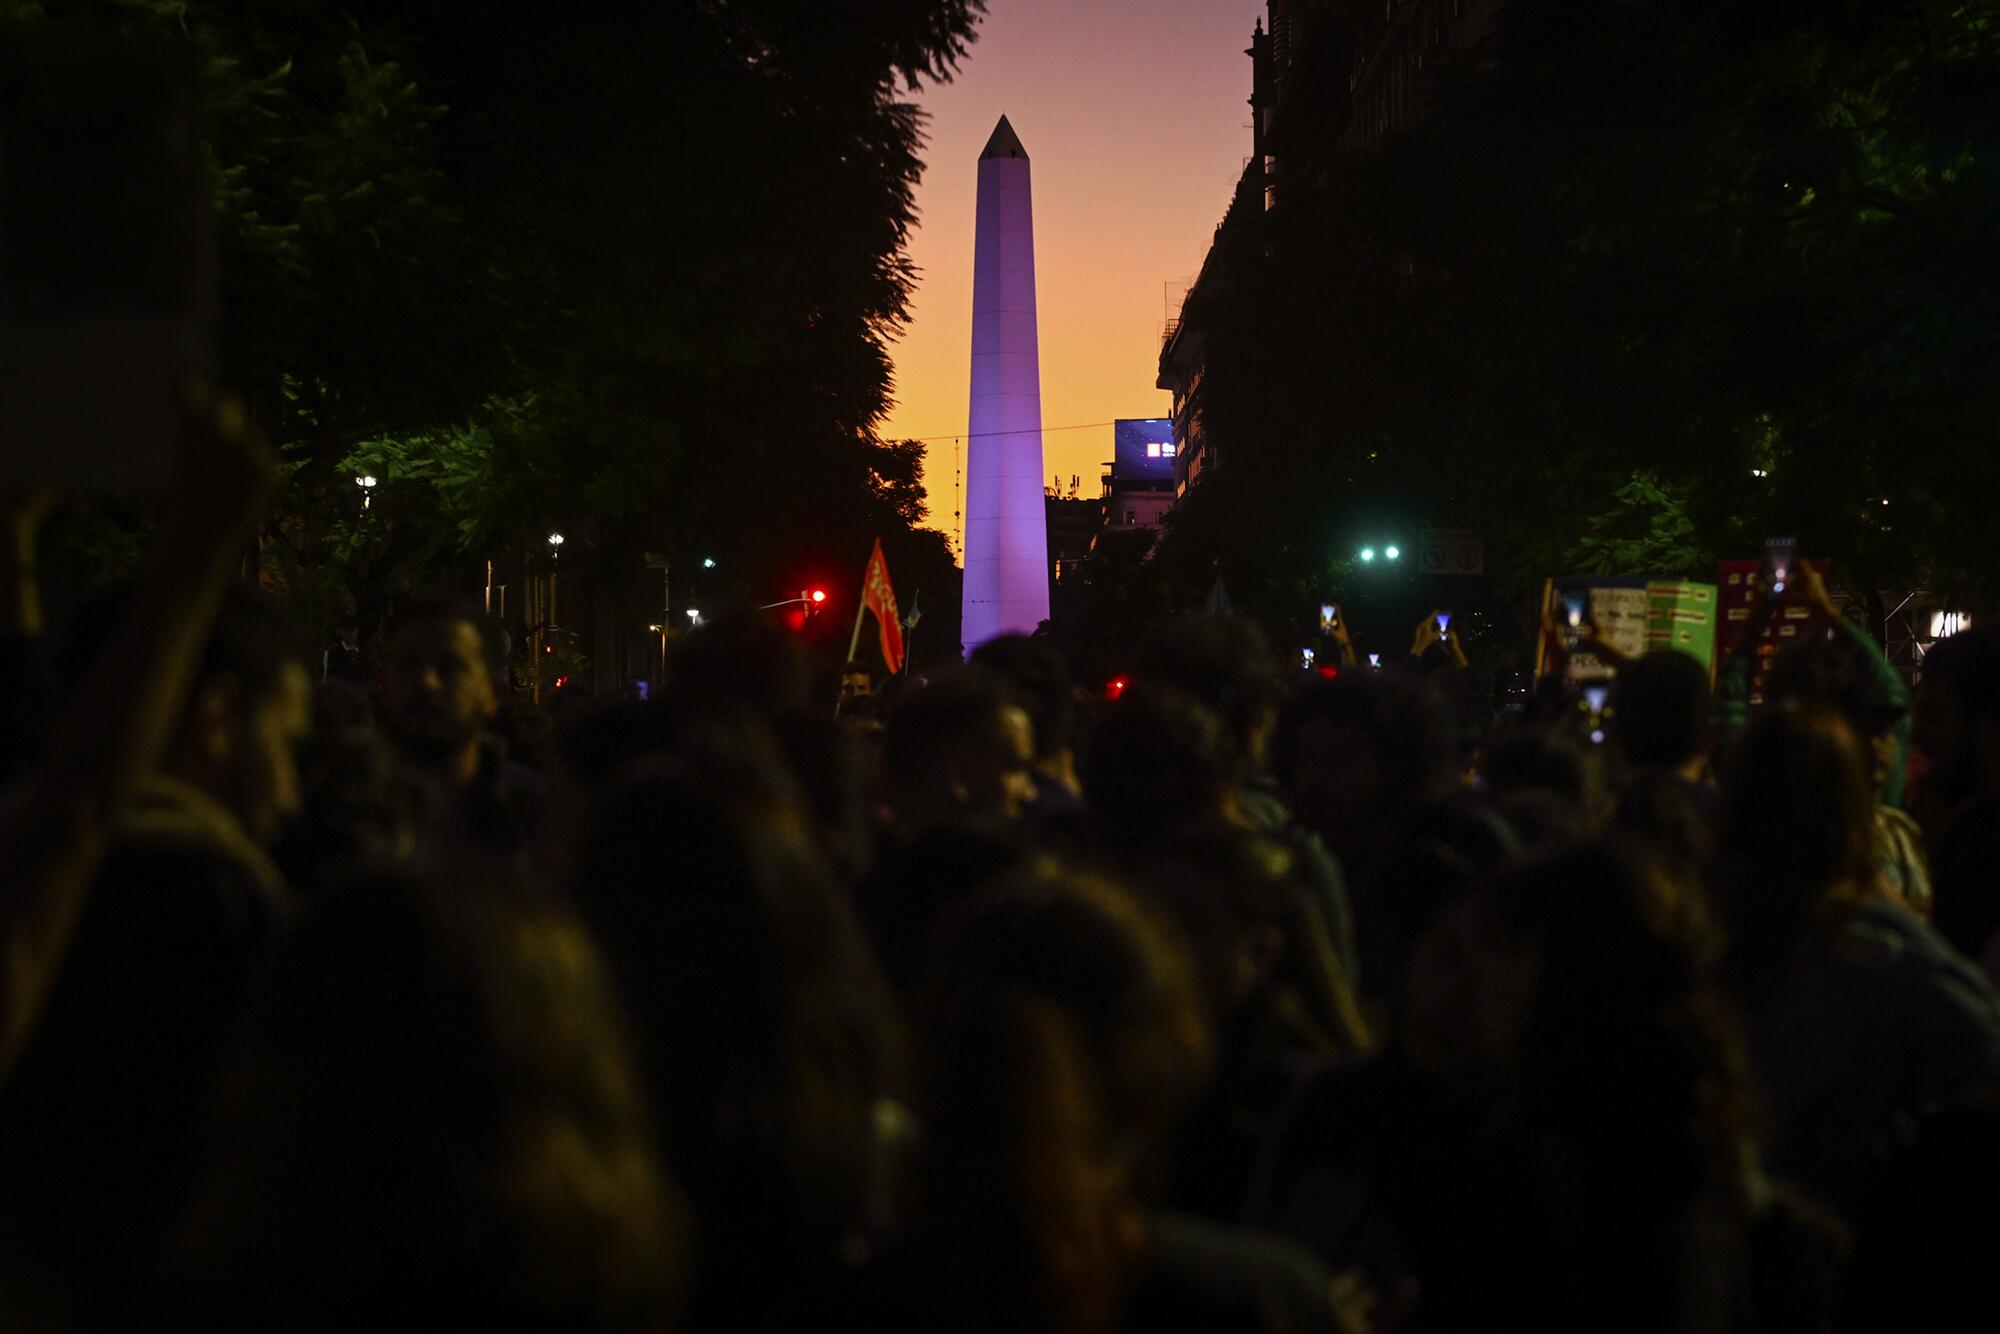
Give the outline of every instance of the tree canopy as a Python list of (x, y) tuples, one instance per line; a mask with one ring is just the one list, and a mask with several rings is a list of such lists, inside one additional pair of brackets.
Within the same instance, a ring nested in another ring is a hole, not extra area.
[[(923, 501), (917, 452), (875, 437), (892, 390), (887, 344), (904, 321), (913, 274), (904, 250), (921, 163), (922, 117), (905, 94), (951, 74), (973, 37), (983, 0), (869, 0), (828, 23), (823, 7), (798, 0), (676, 0), (637, 6), (593, 0), (558, 6), (503, 0), (471, 6), (440, 0), (85, 0), (55, 7), (0, 0), (0, 31), (37, 27), (188, 33), (208, 54), (214, 179), (223, 254), (226, 380), (244, 390), (290, 462), (293, 482), (266, 556), (306, 599), (428, 580), (453, 563), (532, 547), (552, 528), (570, 535), (564, 565), (622, 571), (646, 553), (711, 555), (745, 593), (857, 571), (877, 533), (929, 568), (951, 563), (943, 537), (912, 532)], [(354, 478), (379, 481), (364, 525)]]
[(1230, 484), (1197, 486), (1160, 551), (1188, 603), (1222, 570), (1236, 598), (1283, 622), (1307, 616), (1313, 589), (1337, 591), (1355, 535), (1380, 525), (1472, 527), (1485, 534), (1489, 567), (1515, 574), (1517, 590), (1547, 575), (1631, 560), (1634, 573), (1698, 573), (1782, 530), (1830, 557), (1857, 588), (1918, 584), (1989, 603), (2000, 595), (2000, 536), (1985, 511), (2000, 488), (1992, 441), (2000, 405), (2000, 258), (1989, 240), (2000, 223), (2000, 5), (1990, 0), (1755, 5), (1689, 0), (1615, 5), (1514, 0), (1488, 46), (1439, 74), (1423, 126), (1365, 153), (1342, 149), (1333, 117), (1291, 116), (1277, 207), (1232, 221), (1185, 317), (1206, 331), (1205, 424)]

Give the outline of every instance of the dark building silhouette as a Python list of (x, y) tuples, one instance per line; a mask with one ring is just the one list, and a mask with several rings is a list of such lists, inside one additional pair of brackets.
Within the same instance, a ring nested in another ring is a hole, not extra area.
[(1236, 257), (1255, 244), (1259, 216), (1283, 207), (1287, 182), (1313, 180), (1317, 166), (1332, 155), (1370, 151), (1386, 138), (1421, 123), (1431, 112), (1430, 80), (1448, 63), (1463, 66), (1486, 57), (1482, 46), (1493, 25), (1502, 0), (1267, 0), (1267, 21), (1257, 24), (1246, 52), (1252, 63), (1252, 150), (1202, 267), (1164, 328), (1157, 386), (1173, 394), (1174, 490), (1178, 496), (1219, 463), (1216, 446), (1204, 429), (1202, 409), (1207, 335), (1201, 314), (1204, 303), (1228, 299)]

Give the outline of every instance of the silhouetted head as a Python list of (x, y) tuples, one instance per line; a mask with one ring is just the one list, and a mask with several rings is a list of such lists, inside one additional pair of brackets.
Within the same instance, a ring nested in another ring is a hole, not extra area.
[(1916, 700), (1915, 737), (1931, 765), (1927, 781), (1949, 801), (2000, 789), (2000, 624), (1983, 624), (1937, 642), (1924, 657)]
[(309, 897), (317, 896), (359, 874), (380, 870), (415, 854), (420, 834), (442, 800), (436, 785), (403, 763), (393, 748), (369, 730), (347, 729), (315, 733), (303, 751), (301, 766), (303, 799), (302, 811), (274, 847), (274, 856), (291, 887)]
[(1094, 729), (1085, 788), (1092, 821), (1100, 837), (1111, 846), (1146, 847), (1220, 825), (1241, 775), (1239, 753), (1219, 719), (1193, 697), (1164, 687), (1134, 686), (1106, 709)]
[(1243, 766), (1250, 771), (1260, 766), (1280, 696), (1274, 658), (1265, 636), (1252, 621), (1231, 617), (1188, 615), (1173, 622), (1148, 642), (1139, 680), (1180, 691), (1202, 704), (1220, 721)]
[(1881, 679), (1878, 655), (1845, 632), (1808, 639), (1786, 649), (1773, 660), (1763, 689), (1767, 700), (1838, 713), (1871, 749), (1871, 774), (1878, 789), (1888, 779), (1900, 747), (1896, 726), (1908, 712), (1905, 698)]
[(1288, 790), (1298, 819), (1322, 835), (1344, 860), (1359, 859), (1394, 835), (1397, 824), (1426, 799), (1453, 786), (1456, 777), (1454, 744), (1448, 714), (1432, 692), (1418, 682), (1397, 675), (1349, 673), (1334, 681), (1312, 681), (1294, 694), (1279, 718), (1274, 755), (1276, 775)]
[(1711, 699), (1708, 671), (1693, 656), (1674, 650), (1656, 650), (1641, 657), (1621, 670), (1615, 689), (1613, 714), (1615, 735), (1628, 763), (1635, 769), (1678, 770), (1703, 758), (1709, 748)]
[(1250, 830), (1224, 828), (1135, 849), (1129, 861), (1130, 882), (1143, 901), (1161, 908), (1178, 924), (1195, 963), (1212, 1013), (1218, 1017), (1255, 1013), (1272, 1017), (1303, 1048), (1329, 1060), (1355, 1055), (1367, 1045), (1355, 996), (1315, 905), (1309, 875), (1294, 844)]
[(1715, 832), (1708, 810), (1697, 804), (1695, 788), (1666, 771), (1654, 769), (1635, 774), (1619, 793), (1612, 824), (1623, 833), (1657, 851), (1676, 874), (1694, 879), (1712, 856)]
[(422, 1309), (474, 1327), (519, 1331), (655, 1329), (671, 1318), (675, 1274), (687, 1244), (676, 1193), (655, 1155), (643, 1090), (604, 968), (578, 922), (548, 900), (519, 893), (488, 875), (470, 885), (398, 877), (374, 881), (314, 905), (284, 943), (265, 976), (244, 1048), (225, 1085), (214, 1169), (187, 1223), (177, 1269), (189, 1303), (186, 1325), (337, 1330), (400, 1324)]
[[(1459, 1090), (1480, 1112), (1493, 1173), (1468, 1182), (1453, 1207), (1465, 1210), (1471, 1233), (1509, 1257), (1507, 1279), (1546, 1302), (1548, 1317), (1567, 1327), (1587, 1312), (1617, 1311), (1620, 1328), (1672, 1329), (1692, 1271), (1733, 1261), (1708, 1251), (1734, 1241), (1725, 1221), (1745, 1206), (1748, 1080), (1741, 1042), (1708, 978), (1716, 947), (1694, 900), (1654, 872), (1645, 858), (1608, 844), (1586, 843), (1519, 866), (1455, 909), (1420, 947), (1407, 1004), (1406, 1045), (1411, 1060)], [(1702, 1234), (1692, 1230), (1698, 1201), (1718, 1205)]]
[(888, 722), (883, 747), (883, 775), (896, 825), (906, 837), (942, 824), (1004, 824), (1017, 819), (1036, 794), (1032, 776), (1033, 730), (1029, 716), (997, 677), (976, 667), (958, 668), (903, 696)]
[(926, 1126), (923, 1247), (955, 1319), (967, 1328), (1105, 1330), (1113, 1327), (1140, 1245), (1137, 1209), (1150, 1192), (1175, 1125), (1205, 1079), (1210, 1044), (1193, 978), (1170, 930), (1109, 882), (1048, 870), (994, 886), (968, 907), (946, 934), (920, 1007), (929, 1115)]
[(426, 592), (406, 600), (390, 620), (378, 696), (384, 730), (413, 762), (430, 767), (460, 764), (496, 716), (504, 693), (507, 647), (506, 631), (469, 600), (447, 592)]
[(1831, 905), (1869, 886), (1874, 874), (1874, 796), (1860, 742), (1841, 714), (1787, 705), (1767, 707), (1752, 724), (1734, 754), (1726, 777), (1711, 885), (1731, 946), (1731, 975), (1736, 985), (1759, 991), (1782, 985), (1793, 951)]
[(717, 739), (684, 753), (643, 760), (623, 771), (596, 803), (573, 878), (573, 896), (604, 946), (626, 998), (656, 1094), (668, 1160), (692, 1197), (706, 1239), (694, 1294), (699, 1323), (741, 1322), (820, 1292), (857, 1246), (865, 1255), (890, 1208), (893, 1145), (883, 1135), (879, 1107), (901, 1098), (901, 1038), (896, 1016), (844, 896), (833, 885), (811, 841), (808, 819), (782, 775), (753, 749)]
[(1075, 688), (1068, 666), (1059, 652), (1045, 640), (1010, 633), (985, 642), (972, 655), (970, 661), (1004, 679), (1028, 713), (1034, 728), (1036, 762), (1046, 767), (1057, 764), (1073, 748), (1076, 714)]
[(1587, 787), (1587, 757), (1579, 745), (1564, 731), (1550, 728), (1521, 728), (1494, 741), (1486, 756), (1485, 775), (1487, 788), (1496, 799), (1524, 793), (1546, 794), (1579, 811), (1584, 807)]
[(1401, 823), (1395, 837), (1382, 851), (1373, 876), (1356, 885), (1355, 923), (1363, 991), (1370, 1023), (1387, 1038), (1398, 1027), (1409, 971), (1418, 943), (1451, 910), (1517, 856), (1520, 844), (1511, 824), (1479, 795), (1456, 788), (1415, 806)]
[[(311, 730), (313, 694), (293, 620), (269, 599), (244, 585), (233, 585), (225, 594), (196, 670), (189, 701), (167, 761), (169, 770), (229, 807), (253, 839), (269, 845), (297, 813), (302, 802), (297, 757)], [(65, 654), (65, 678), (80, 683), (129, 618), (134, 592), (128, 585), (100, 594), (77, 614)]]

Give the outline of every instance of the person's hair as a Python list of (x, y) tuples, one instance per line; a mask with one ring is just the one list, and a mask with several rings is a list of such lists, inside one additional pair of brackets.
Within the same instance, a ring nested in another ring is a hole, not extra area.
[(1614, 730), (1628, 762), (1636, 768), (1674, 769), (1702, 755), (1707, 747), (1710, 730), (1711, 695), (1708, 670), (1691, 655), (1672, 649), (1649, 652), (1623, 668), (1616, 682), (1613, 703)]
[(1324, 1059), (1352, 1057), (1365, 1051), (1369, 1043), (1351, 984), (1311, 899), (1313, 890), (1294, 844), (1249, 830), (1219, 829), (1162, 845), (1131, 860), (1131, 883), (1143, 901), (1161, 907), (1181, 928), (1214, 1014), (1223, 1017), (1232, 1002), (1240, 951), (1260, 934), (1276, 932), (1283, 948), (1258, 995), (1244, 999), (1261, 1006), (1303, 1048)]
[(1220, 818), (1227, 794), (1240, 778), (1240, 756), (1219, 720), (1196, 699), (1172, 689), (1135, 685), (1105, 711), (1095, 726), (1084, 784), (1092, 822), (1100, 838), (1112, 846), (1147, 846), (1212, 825)]
[(1612, 843), (1581, 844), (1504, 873), (1478, 902), (1477, 927), (1489, 947), (1510, 955), (1526, 950), (1535, 958), (1533, 989), (1511, 1055), (1524, 1127), (1538, 1142), (1554, 1141), (1573, 1166), (1563, 1180), (1572, 1193), (1566, 1203), (1542, 1212), (1559, 1244), (1544, 1250), (1553, 1268), (1566, 1263), (1582, 1271), (1553, 1276), (1552, 1299), (1593, 1309), (1637, 1309), (1672, 1298), (1688, 1265), (1712, 1262), (1689, 1237), (1689, 1211), (1699, 1198), (1747, 1212), (1743, 1146), (1750, 1133), (1749, 1077), (1740, 1035), (1710, 978), (1718, 944), (1698, 902), (1651, 869), (1646, 859)]
[(381, 870), (409, 853), (419, 832), (444, 801), (429, 781), (406, 766), (392, 746), (365, 727), (315, 732), (299, 758), (303, 803), (297, 818), (286, 829), (272, 853), (291, 888), (307, 897), (317, 897), (355, 876)]
[(1497, 798), (1519, 793), (1546, 793), (1573, 807), (1583, 807), (1587, 786), (1586, 756), (1576, 742), (1563, 731), (1551, 728), (1518, 728), (1495, 741), (1488, 752), (1484, 770), (1487, 787)]
[(482, 662), (496, 681), (505, 679), (511, 646), (509, 634), (504, 626), (470, 598), (447, 589), (425, 589), (414, 592), (399, 603), (388, 620), (386, 637), (392, 641), (407, 627), (418, 623), (462, 622), (473, 627), (479, 637)]
[(994, 887), (966, 908), (945, 934), (922, 1005), (927, 1099), (922, 1247), (949, 1307), (967, 1330), (1112, 1330), (1137, 1259), (1131, 1249), (1131, 1214), (1150, 1191), (1176, 1123), (1205, 1078), (1211, 1048), (1194, 982), (1172, 933), (1114, 884), (1049, 868)]
[[(579, 858), (572, 892), (604, 945), (626, 994), (657, 1095), (671, 1164), (690, 1193), (708, 1241), (693, 1295), (698, 1317), (756, 1325), (745, 1310), (781, 1303), (806, 1306), (847, 1268), (844, 1253), (879, 1242), (874, 1232), (889, 1214), (897, 1145), (885, 1136), (882, 1110), (905, 1100), (900, 1023), (847, 901), (833, 885), (811, 845), (800, 803), (768, 761), (741, 747), (642, 760), (625, 771), (599, 801)], [(772, 1271), (787, 1275), (785, 1285), (769, 1285)]]
[(1950, 686), (1959, 697), (1968, 723), (1982, 717), (2000, 716), (2000, 622), (1987, 622), (1937, 641), (1923, 658), (1920, 681)]
[[(244, 583), (232, 583), (222, 598), (194, 680), (195, 689), (226, 676), (239, 685), (241, 706), (246, 712), (271, 697), (278, 688), (287, 668), (306, 666), (296, 619), (273, 599)], [(80, 684), (126, 622), (137, 592), (129, 583), (102, 590), (77, 611), (60, 657), (66, 681)]]
[(1795, 949), (1816, 924), (1836, 892), (1866, 882), (1873, 869), (1872, 837), (1874, 802), (1868, 767), (1852, 728), (1836, 713), (1782, 704), (1766, 708), (1752, 724), (1734, 753), (1726, 778), (1710, 883), (1730, 945), (1726, 975), (1732, 986), (1753, 1003), (1781, 986)]
[(1631, 775), (1618, 795), (1611, 825), (1626, 835), (1651, 847), (1678, 876), (1695, 878), (1711, 857), (1715, 835), (1707, 814), (1698, 806), (1689, 786), (1663, 770), (1651, 770)]
[(882, 750), (882, 771), (893, 804), (936, 791), (956, 759), (971, 750), (1005, 745), (1002, 712), (1015, 701), (999, 676), (973, 665), (951, 669), (919, 688), (902, 695), (887, 721)]
[(1273, 654), (1264, 635), (1253, 622), (1239, 618), (1190, 613), (1169, 624), (1149, 641), (1138, 679), (1179, 690), (1200, 702), (1221, 721), (1239, 752), (1246, 755), (1259, 727), (1268, 719), (1280, 695)]
[(1384, 855), (1378, 875), (1353, 883), (1355, 925), (1363, 994), (1380, 1012), (1383, 1026), (1393, 1030), (1400, 1021), (1406, 980), (1419, 942), (1454, 907), (1517, 856), (1519, 843), (1509, 822), (1478, 796), (1461, 788), (1417, 805)]
[(446, 1313), (478, 1329), (623, 1331), (655, 1328), (669, 1319), (686, 1235), (677, 1193), (654, 1152), (645, 1097), (607, 977), (589, 940), (567, 910), (482, 873), (477, 884), (395, 874), (329, 898), (307, 912), (265, 971), (245, 1043), (224, 1084), (211, 1174), (197, 1196), (178, 1245), (170, 1326), (344, 1330), (402, 1323), (414, 1309)]
[(1310, 723), (1321, 720), (1357, 728), (1374, 744), (1382, 776), (1384, 800), (1403, 809), (1454, 783), (1456, 757), (1450, 717), (1436, 693), (1420, 681), (1390, 673), (1350, 673), (1333, 680), (1314, 679), (1293, 693), (1279, 714), (1273, 765), (1275, 775), (1287, 788), (1296, 784), (1299, 736)]
[(1804, 640), (1785, 649), (1772, 662), (1764, 687), (1765, 698), (1805, 707), (1837, 711), (1862, 735), (1871, 736), (1896, 722), (1905, 713), (1905, 701), (1891, 692), (1881, 679), (1873, 653), (1847, 633), (1837, 633)]
[(1074, 738), (1076, 706), (1072, 676), (1061, 654), (1045, 640), (1010, 633), (985, 642), (971, 656), (970, 662), (995, 673), (1009, 683), (1034, 724), (1036, 757), (1041, 761), (1052, 760), (1071, 748)]

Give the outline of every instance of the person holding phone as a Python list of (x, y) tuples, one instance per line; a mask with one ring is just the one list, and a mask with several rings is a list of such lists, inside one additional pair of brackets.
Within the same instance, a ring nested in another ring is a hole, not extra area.
[(1458, 636), (1450, 631), (1451, 615), (1449, 611), (1438, 609), (1426, 616), (1417, 627), (1409, 657), (1414, 661), (1423, 659), (1433, 646), (1442, 646), (1447, 659), (1459, 670), (1466, 670), (1469, 665)]
[(1331, 612), (1331, 616), (1323, 615), (1323, 621), (1328, 635), (1333, 641), (1337, 649), (1340, 666), (1355, 666), (1359, 660), (1346, 621), (1338, 604), (1324, 604), (1323, 613)]

